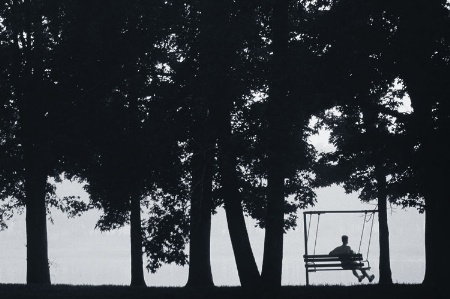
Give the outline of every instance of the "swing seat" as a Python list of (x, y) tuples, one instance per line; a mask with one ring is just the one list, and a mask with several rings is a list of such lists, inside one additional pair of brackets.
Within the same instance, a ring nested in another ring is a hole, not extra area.
[(308, 272), (325, 271), (347, 270), (358, 269), (370, 270), (370, 265), (368, 261), (363, 259), (362, 254), (350, 254), (346, 255), (304, 255), (305, 268)]

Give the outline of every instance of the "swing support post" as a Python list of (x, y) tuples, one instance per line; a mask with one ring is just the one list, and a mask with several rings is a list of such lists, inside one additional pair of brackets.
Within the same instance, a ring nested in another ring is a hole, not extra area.
[[(365, 215), (378, 213), (378, 210), (374, 209), (376, 210), (339, 210), (331, 211), (333, 210), (323, 211), (303, 211), (304, 232), (305, 252), (305, 256), (308, 256), (308, 240), (309, 238), (307, 226), (307, 222), (306, 218), (309, 214), (311, 218), (312, 216), (313, 215), (317, 215), (326, 214), (336, 214), (343, 213), (341, 214), (350, 213), (355, 213), (360, 214), (364, 213)], [(309, 273), (308, 268), (305, 264), (306, 280), (306, 286), (309, 286)], [(316, 232), (316, 240), (317, 238), (317, 230)], [(372, 220), (372, 227), (373, 225), (373, 218)], [(370, 243), (369, 241), (369, 245), (370, 247)]]
[[(306, 215), (305, 212), (303, 216), (304, 224), (304, 239), (305, 251), (305, 255), (308, 255), (308, 245), (307, 247), (308, 241), (308, 235), (306, 221)], [(306, 268), (306, 284), (308, 287), (309, 283), (309, 273)]]

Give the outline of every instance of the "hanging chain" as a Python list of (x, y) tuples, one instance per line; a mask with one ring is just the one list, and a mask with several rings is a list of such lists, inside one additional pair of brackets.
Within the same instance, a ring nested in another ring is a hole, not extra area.
[(315, 241), (314, 246), (314, 250), (313, 254), (315, 255), (317, 240), (318, 231), (320, 219), (320, 212), (318, 215), (318, 218), (316, 230)]
[(371, 218), (372, 216), (372, 222), (371, 227), (369, 240), (368, 247), (367, 251), (366, 260), (368, 260), (370, 248), (371, 240), (372, 236), (373, 224), (374, 224), (375, 212), (373, 212)]
[(362, 229), (360, 241), (358, 251), (359, 254), (360, 252), (361, 246), (364, 232), (367, 215), (367, 212), (365, 212), (363, 223), (363, 227)]

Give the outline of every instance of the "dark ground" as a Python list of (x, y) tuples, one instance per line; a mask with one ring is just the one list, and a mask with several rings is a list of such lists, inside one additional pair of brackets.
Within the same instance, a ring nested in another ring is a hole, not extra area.
[(355, 298), (372, 299), (404, 299), (422, 299), (447, 298), (447, 296), (438, 294), (434, 289), (425, 287), (421, 285), (412, 285), (398, 284), (387, 287), (376, 285), (352, 286), (289, 286), (283, 287), (278, 295), (270, 295), (266, 292), (262, 292), (258, 295), (246, 293), (239, 287), (218, 287), (201, 289), (195, 288), (165, 287), (139, 287), (117, 286), (84, 286), (58, 285), (46, 286), (15, 284), (0, 284), (0, 299), (16, 299), (29, 298), (37, 299), (41, 298), (50, 299), (62, 298), (67, 299), (83, 298), (98, 299), (114, 299), (118, 298), (143, 299), (201, 299), (205, 298), (218, 299), (223, 299), (227, 298), (236, 299), (249, 299), (253, 298), (264, 299), (274, 298), (317, 299), (321, 298), (334, 299), (351, 299)]

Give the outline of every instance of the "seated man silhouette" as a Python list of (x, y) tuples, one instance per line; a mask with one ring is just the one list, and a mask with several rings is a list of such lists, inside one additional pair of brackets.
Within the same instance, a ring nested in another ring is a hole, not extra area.
[[(375, 277), (376, 276), (372, 275), (369, 276), (365, 269), (362, 269), (360, 265), (355, 261), (347, 260), (346, 262), (345, 258), (341, 259), (342, 268), (345, 269), (351, 269), (353, 274), (353, 275), (357, 277), (359, 282), (360, 282), (366, 277), (368, 278), (369, 282), (372, 282)], [(347, 245), (348, 243), (348, 236), (344, 235), (342, 237), (342, 241), (343, 245), (339, 246), (332, 250), (329, 254), (332, 255), (342, 255), (355, 254), (351, 247)], [(362, 274), (363, 275), (359, 276), (356, 270), (360, 270)]]

